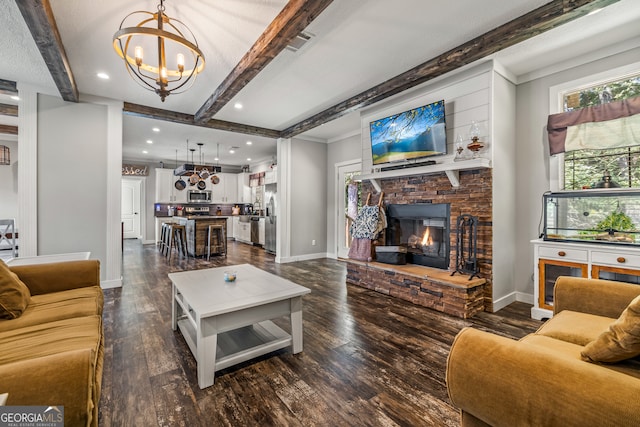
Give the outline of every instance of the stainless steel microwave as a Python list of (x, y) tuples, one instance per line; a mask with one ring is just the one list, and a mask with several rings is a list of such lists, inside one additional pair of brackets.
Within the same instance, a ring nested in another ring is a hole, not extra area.
[(212, 191), (208, 190), (188, 190), (187, 197), (187, 203), (212, 203)]

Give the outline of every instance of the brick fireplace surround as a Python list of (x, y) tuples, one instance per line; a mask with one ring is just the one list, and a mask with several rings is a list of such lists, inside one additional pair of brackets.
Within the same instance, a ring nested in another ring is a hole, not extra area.
[[(347, 283), (365, 287), (458, 317), (468, 318), (480, 311), (492, 311), (492, 174), (490, 168), (459, 172), (460, 187), (454, 188), (445, 174), (412, 176), (378, 180), (384, 194), (384, 204), (437, 203), (450, 203), (450, 260), (449, 271), (413, 265), (398, 266), (374, 262), (369, 263), (351, 260), (347, 261)], [(468, 276), (457, 273), (453, 276), (449, 274), (455, 270), (457, 244), (456, 228), (458, 215), (469, 214), (478, 217), (478, 251), (479, 279), (468, 280)], [(377, 194), (369, 181), (363, 181), (363, 194), (372, 193), (371, 203), (377, 203)]]

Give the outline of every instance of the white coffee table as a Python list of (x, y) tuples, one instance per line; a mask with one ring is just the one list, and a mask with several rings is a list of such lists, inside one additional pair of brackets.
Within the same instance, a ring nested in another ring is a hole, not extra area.
[[(309, 289), (248, 264), (174, 273), (168, 275), (173, 284), (172, 313), (172, 330), (180, 329), (197, 362), (198, 385), (201, 389), (213, 385), (215, 372), (273, 351), (290, 346), (294, 354), (302, 351), (303, 345), (302, 306), (302, 295), (309, 293)], [(291, 335), (269, 320), (284, 316), (290, 316)], [(237, 271), (236, 282), (228, 283), (224, 281), (224, 271)]]

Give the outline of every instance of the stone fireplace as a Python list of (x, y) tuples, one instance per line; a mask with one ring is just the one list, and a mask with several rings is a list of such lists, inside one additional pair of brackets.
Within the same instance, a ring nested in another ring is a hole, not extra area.
[(450, 254), (450, 205), (445, 203), (415, 203), (413, 204), (390, 204), (386, 206), (387, 220), (387, 226), (385, 238), (386, 245), (395, 246), (402, 245), (407, 247), (407, 263), (445, 269), (449, 268)]
[[(467, 318), (481, 311), (493, 311), (492, 290), (491, 282), (493, 273), (492, 174), (491, 168), (459, 171), (459, 186), (454, 187), (444, 173), (379, 179), (379, 185), (384, 194), (384, 203), (388, 213), (388, 229), (383, 244), (389, 246), (407, 244), (408, 264), (404, 266), (349, 260), (347, 268), (347, 282), (396, 297), (455, 316)], [(456, 225), (458, 217), (467, 213), (478, 218), (477, 238), (479, 277), (471, 278), (467, 275), (451, 274), (455, 269), (457, 244)], [(379, 202), (376, 197), (378, 193), (368, 181), (363, 181), (363, 193), (372, 192), (371, 204)], [(434, 211), (423, 216), (415, 213), (411, 205), (436, 207)], [(389, 218), (399, 212), (398, 223)], [(432, 262), (436, 263), (426, 265), (422, 262)], [(410, 261), (408, 252), (412, 252)]]

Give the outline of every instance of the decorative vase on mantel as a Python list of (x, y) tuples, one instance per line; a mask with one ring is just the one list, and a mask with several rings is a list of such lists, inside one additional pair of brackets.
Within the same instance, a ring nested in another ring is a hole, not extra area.
[(455, 156), (453, 160), (456, 161), (460, 161), (467, 160), (468, 158), (468, 151), (464, 151), (467, 149), (466, 148), (462, 135), (457, 135), (454, 146), (455, 146)]
[(466, 146), (473, 154), (473, 158), (478, 158), (478, 152), (483, 149), (485, 145), (479, 140), (480, 134), (480, 127), (477, 121), (473, 121), (470, 128), (469, 135), (471, 142)]

